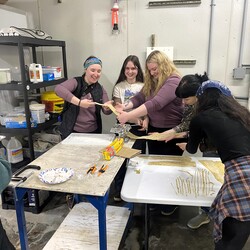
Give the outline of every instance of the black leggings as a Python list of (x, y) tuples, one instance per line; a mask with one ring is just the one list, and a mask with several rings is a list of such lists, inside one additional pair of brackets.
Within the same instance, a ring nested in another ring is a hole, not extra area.
[[(174, 139), (167, 142), (163, 141), (148, 140), (148, 146), (149, 154), (158, 155), (175, 155), (180, 156), (184, 153), (183, 152), (176, 144), (176, 143), (187, 142), (187, 139), (185, 138), (181, 138), (179, 139)], [(171, 128), (157, 128), (150, 125), (148, 127), (148, 132), (157, 132), (161, 133)]]
[[(126, 169), (127, 160), (125, 160), (115, 177), (115, 192), (117, 196), (120, 192), (122, 188), (123, 183), (126, 173), (127, 167)], [(145, 154), (146, 150), (146, 140), (142, 139), (138, 139), (137, 141), (136, 139), (132, 147), (134, 149), (142, 150), (140, 151), (142, 152), (140, 153)], [(138, 136), (143, 136), (147, 134), (145, 133), (147, 132), (138, 130), (139, 128), (140, 130), (141, 126), (134, 126), (134, 123), (132, 127), (130, 130), (131, 133)]]
[(240, 221), (230, 217), (229, 217), (225, 219), (224, 220), (222, 226), (222, 239), (215, 243), (215, 250), (241, 250), (244, 246), (248, 239), (250, 232), (250, 221)]

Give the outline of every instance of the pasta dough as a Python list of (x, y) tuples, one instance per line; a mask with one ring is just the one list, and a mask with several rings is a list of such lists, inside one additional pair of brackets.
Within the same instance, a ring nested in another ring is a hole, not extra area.
[(148, 156), (139, 156), (142, 157), (140, 158), (152, 160), (150, 161), (148, 161), (148, 165), (153, 165), (168, 166), (187, 167), (196, 167), (196, 162), (195, 162), (188, 156), (177, 156), (155, 155), (156, 156), (152, 155)]
[(173, 161), (169, 160), (171, 161), (150, 161), (149, 160), (148, 165), (156, 165), (169, 166), (186, 167), (196, 167), (196, 163), (192, 161)]
[(156, 140), (164, 140), (166, 137), (166, 135), (159, 133), (155, 133), (150, 135), (144, 136), (137, 136), (133, 134), (130, 132), (128, 132), (127, 135), (129, 138), (137, 140), (138, 139)]
[(108, 105), (104, 105), (108, 107), (109, 107), (112, 112), (116, 115), (120, 115), (119, 114), (113, 106), (114, 105), (110, 104)]
[(224, 182), (224, 177), (225, 167), (223, 163), (218, 161), (206, 160), (199, 160), (199, 162), (203, 165), (214, 175), (215, 179), (222, 183)]
[(114, 105), (110, 104), (107, 105), (96, 102), (94, 103), (97, 105), (104, 106), (110, 108), (110, 109), (115, 115), (119, 115), (119, 114), (113, 106)]

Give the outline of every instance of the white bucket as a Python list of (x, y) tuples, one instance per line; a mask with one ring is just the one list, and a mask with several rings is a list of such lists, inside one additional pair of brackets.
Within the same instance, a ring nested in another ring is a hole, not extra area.
[(44, 123), (45, 121), (45, 104), (33, 104), (31, 105), (30, 106), (31, 116), (33, 120), (37, 122), (38, 123)]

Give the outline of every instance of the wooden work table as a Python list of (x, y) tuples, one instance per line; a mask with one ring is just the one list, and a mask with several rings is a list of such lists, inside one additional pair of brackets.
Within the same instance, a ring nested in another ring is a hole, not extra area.
[[(114, 137), (112, 134), (71, 134), (70, 136), (36, 159), (31, 164), (40, 166), (42, 170), (27, 170), (20, 175), (27, 176), (31, 172), (33, 172), (26, 181), (20, 184), (15, 188), (16, 200), (16, 209), (19, 233), (22, 250), (29, 249), (25, 222), (23, 198), (28, 189), (34, 189), (61, 192), (84, 195), (91, 204), (98, 210), (99, 226), (99, 235), (100, 249), (107, 249), (106, 222), (106, 209), (109, 190), (110, 186), (121, 166), (125, 158), (117, 157), (116, 156), (110, 161), (104, 161), (100, 152), (101, 149), (110, 144)], [(62, 168), (60, 167), (73, 168), (74, 174), (68, 181), (58, 184), (47, 184), (42, 182), (39, 178), (39, 173), (44, 170), (52, 168)], [(92, 165), (96, 165), (98, 170), (103, 165), (108, 165), (108, 169), (98, 177), (97, 171), (94, 175), (87, 174), (87, 171)], [(124, 145), (130, 147), (134, 144), (131, 140)]]

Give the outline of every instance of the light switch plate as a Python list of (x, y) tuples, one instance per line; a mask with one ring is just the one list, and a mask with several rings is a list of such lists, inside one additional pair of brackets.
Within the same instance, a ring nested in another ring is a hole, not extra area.
[(246, 74), (246, 68), (240, 67), (242, 68), (238, 67), (240, 68), (234, 68), (233, 71), (233, 78), (236, 79), (244, 79), (244, 78)]

